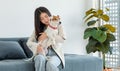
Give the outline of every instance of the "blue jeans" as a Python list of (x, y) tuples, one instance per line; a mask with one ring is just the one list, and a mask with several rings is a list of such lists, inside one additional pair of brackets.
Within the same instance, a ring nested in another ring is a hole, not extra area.
[(40, 54), (36, 56), (35, 56), (34, 60), (35, 64), (35, 71), (59, 71), (59, 68), (58, 67), (61, 63), (61, 61), (52, 48), (48, 48), (48, 54), (47, 52), (46, 57)]

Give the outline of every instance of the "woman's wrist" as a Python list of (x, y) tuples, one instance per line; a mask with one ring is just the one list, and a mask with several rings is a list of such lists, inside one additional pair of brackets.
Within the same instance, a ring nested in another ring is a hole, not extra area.
[(41, 48), (42, 50), (42, 45), (40, 44), (38, 44), (37, 47), (37, 54), (38, 54), (42, 51)]
[(38, 45), (38, 47), (42, 47), (41, 43), (38, 43), (37, 47)]

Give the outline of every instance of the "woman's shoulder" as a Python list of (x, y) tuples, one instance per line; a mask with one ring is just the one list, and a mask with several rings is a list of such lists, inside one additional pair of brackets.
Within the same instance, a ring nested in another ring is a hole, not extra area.
[(31, 36), (31, 37), (35, 37), (35, 30), (33, 30)]

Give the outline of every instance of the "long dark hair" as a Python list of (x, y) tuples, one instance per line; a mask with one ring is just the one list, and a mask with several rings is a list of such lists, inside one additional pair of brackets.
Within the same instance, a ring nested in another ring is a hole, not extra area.
[(44, 31), (46, 27), (47, 26), (40, 21), (40, 17), (41, 13), (45, 13), (48, 14), (49, 18), (51, 15), (51, 14), (49, 10), (47, 8), (43, 7), (40, 7), (35, 10), (34, 20), (35, 32), (36, 36), (36, 40), (38, 40), (38, 37), (41, 35), (39, 33), (45, 32)]

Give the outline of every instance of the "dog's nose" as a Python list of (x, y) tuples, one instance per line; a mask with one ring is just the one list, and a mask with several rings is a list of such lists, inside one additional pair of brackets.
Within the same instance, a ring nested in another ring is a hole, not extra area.
[(61, 24), (61, 21), (58, 23)]

